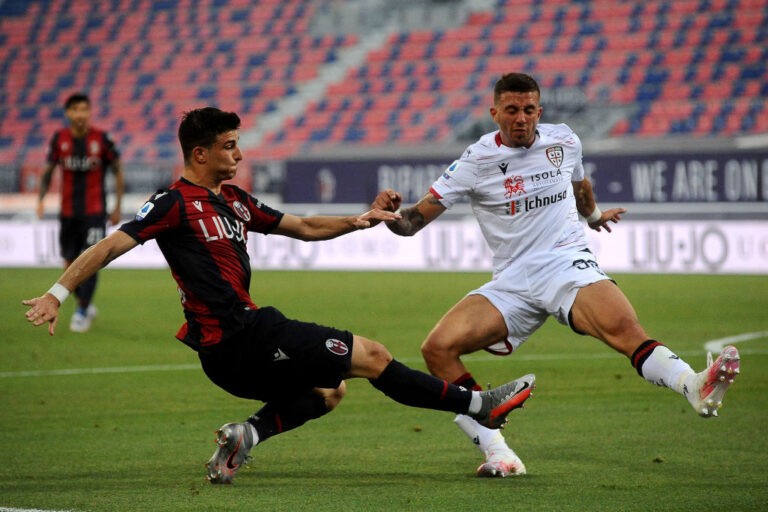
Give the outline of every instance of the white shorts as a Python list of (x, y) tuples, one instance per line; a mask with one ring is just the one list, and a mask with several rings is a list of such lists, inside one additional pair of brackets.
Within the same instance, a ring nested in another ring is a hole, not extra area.
[(601, 270), (592, 253), (585, 249), (547, 253), (540, 253), (522, 262), (515, 262), (483, 286), (469, 293), (484, 296), (498, 309), (504, 318), (508, 331), (508, 338), (484, 349), (496, 355), (508, 355), (529, 338), (546, 320), (551, 314), (562, 324), (569, 325), (569, 314), (579, 289), (593, 283), (610, 278)]

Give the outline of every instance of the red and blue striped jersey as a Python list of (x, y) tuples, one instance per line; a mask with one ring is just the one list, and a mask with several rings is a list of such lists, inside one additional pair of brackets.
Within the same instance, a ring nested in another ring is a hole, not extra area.
[(269, 207), (234, 185), (222, 185), (220, 195), (181, 178), (168, 189), (159, 191), (144, 204), (133, 220), (122, 225), (120, 229), (140, 243), (155, 239), (164, 256), (177, 283), (186, 320), (176, 337), (197, 351), (219, 343), (242, 330), (245, 311), (257, 308), (249, 294), (251, 274), (250, 260), (247, 250), (247, 235), (249, 231), (266, 234), (276, 229), (284, 214)]
[(59, 165), (62, 171), (61, 206), (60, 216), (68, 218), (82, 218), (88, 216), (107, 216), (105, 183), (106, 173), (120, 156), (113, 142), (106, 133), (91, 127), (83, 137), (74, 137), (68, 128), (63, 128), (55, 133), (51, 139), (47, 159), (49, 163)]

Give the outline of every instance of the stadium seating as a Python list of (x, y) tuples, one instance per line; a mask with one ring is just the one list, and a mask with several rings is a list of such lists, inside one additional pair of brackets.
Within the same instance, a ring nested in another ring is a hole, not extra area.
[[(570, 1), (498, 0), (492, 10), (474, 12), (458, 27), (397, 32), (367, 53), (363, 64), (351, 68), (328, 86), (321, 98), (310, 100), (299, 114), (286, 116), (278, 128), (266, 133), (251, 153), (263, 159), (282, 159), (328, 146), (366, 146), (444, 142), (454, 139), (466, 124), (488, 116), (491, 86), (504, 71), (519, 70), (535, 75), (547, 93), (552, 90), (581, 90), (588, 104), (605, 108), (622, 108), (628, 113), (613, 125), (601, 127), (603, 136), (664, 137), (676, 134), (702, 138), (768, 132), (768, 4), (763, 0), (659, 0), (637, 1), (590, 0)], [(313, 35), (309, 24), (322, 2), (309, 0), (161, 0), (151, 1), (125, 0), (91, 3), (59, 0), (0, 3), (0, 164), (37, 164), (44, 160), (48, 136), (64, 122), (60, 103), (72, 90), (88, 91), (95, 103), (94, 123), (108, 130), (119, 144), (125, 160), (134, 162), (177, 161), (175, 131), (181, 111), (207, 103), (240, 112), (245, 133), (263, 116), (276, 112), (280, 105), (340, 58), (340, 50), (358, 45), (364, 35)]]

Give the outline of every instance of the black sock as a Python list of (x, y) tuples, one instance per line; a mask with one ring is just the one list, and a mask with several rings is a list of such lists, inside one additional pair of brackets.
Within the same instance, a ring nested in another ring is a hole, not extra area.
[(275, 435), (298, 427), (310, 420), (321, 417), (328, 412), (324, 398), (314, 392), (292, 401), (276, 403), (272, 402), (268, 403), (261, 409), (255, 413), (247, 420), (256, 430), (260, 443)]
[(478, 384), (473, 376), (469, 373), (465, 373), (460, 377), (452, 383), (456, 385), (472, 391), (482, 391), (482, 387)]
[(80, 306), (84, 309), (90, 304), (94, 295), (96, 287), (98, 274), (94, 274), (76, 288), (74, 293), (78, 300)]
[(379, 377), (370, 381), (372, 385), (397, 402), (410, 406), (461, 413), (467, 413), (472, 396), (472, 392), (422, 372), (409, 368), (398, 361), (392, 360)]

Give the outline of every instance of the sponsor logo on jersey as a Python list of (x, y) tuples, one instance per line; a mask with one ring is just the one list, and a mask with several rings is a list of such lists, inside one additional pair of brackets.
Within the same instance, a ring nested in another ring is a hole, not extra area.
[(509, 164), (507, 162), (503, 162), (503, 163), (497, 165), (502, 172), (502, 174), (506, 175), (507, 169)]
[(202, 213), (203, 211), (203, 209), (201, 201), (197, 200), (195, 201), (193, 201), (193, 205), (198, 211)]
[(63, 158), (62, 161), (63, 167), (72, 171), (83, 172), (88, 171), (99, 166), (101, 161), (98, 156), (79, 156), (71, 155)]
[(539, 208), (551, 205), (564, 200), (567, 198), (567, 190), (551, 195), (537, 195), (531, 198), (526, 198), (512, 201), (507, 204), (506, 209), (506, 213), (509, 215), (531, 211)]
[(548, 184), (557, 183), (562, 181), (562, 172), (559, 168), (555, 170), (549, 170), (540, 172), (530, 175), (529, 180), (534, 184)]
[(198, 219), (199, 226), (206, 242), (210, 242), (227, 239), (239, 242), (245, 242), (247, 236), (243, 223), (237, 220), (231, 220), (225, 217), (216, 216)]
[(509, 199), (514, 196), (523, 195), (525, 192), (524, 181), (523, 177), (519, 175), (514, 175), (516, 176), (511, 176), (505, 179), (504, 183), (505, 191), (505, 198)]
[(140, 221), (144, 219), (154, 207), (153, 203), (148, 201), (142, 206), (136, 214), (135, 220)]
[(343, 342), (339, 340), (335, 339), (327, 339), (325, 343), (326, 348), (332, 353), (338, 355), (342, 356), (347, 354), (349, 350), (348, 346)]
[(557, 168), (560, 168), (563, 162), (564, 155), (564, 151), (562, 146), (553, 146), (546, 149), (545, 153), (547, 158), (552, 165)]
[(238, 201), (234, 201), (232, 205), (233, 209), (238, 216), (247, 222), (249, 222), (251, 218), (250, 212), (245, 205)]
[(94, 155), (98, 155), (100, 152), (100, 145), (98, 141), (92, 140), (94, 141), (91, 141), (89, 146), (90, 154)]

